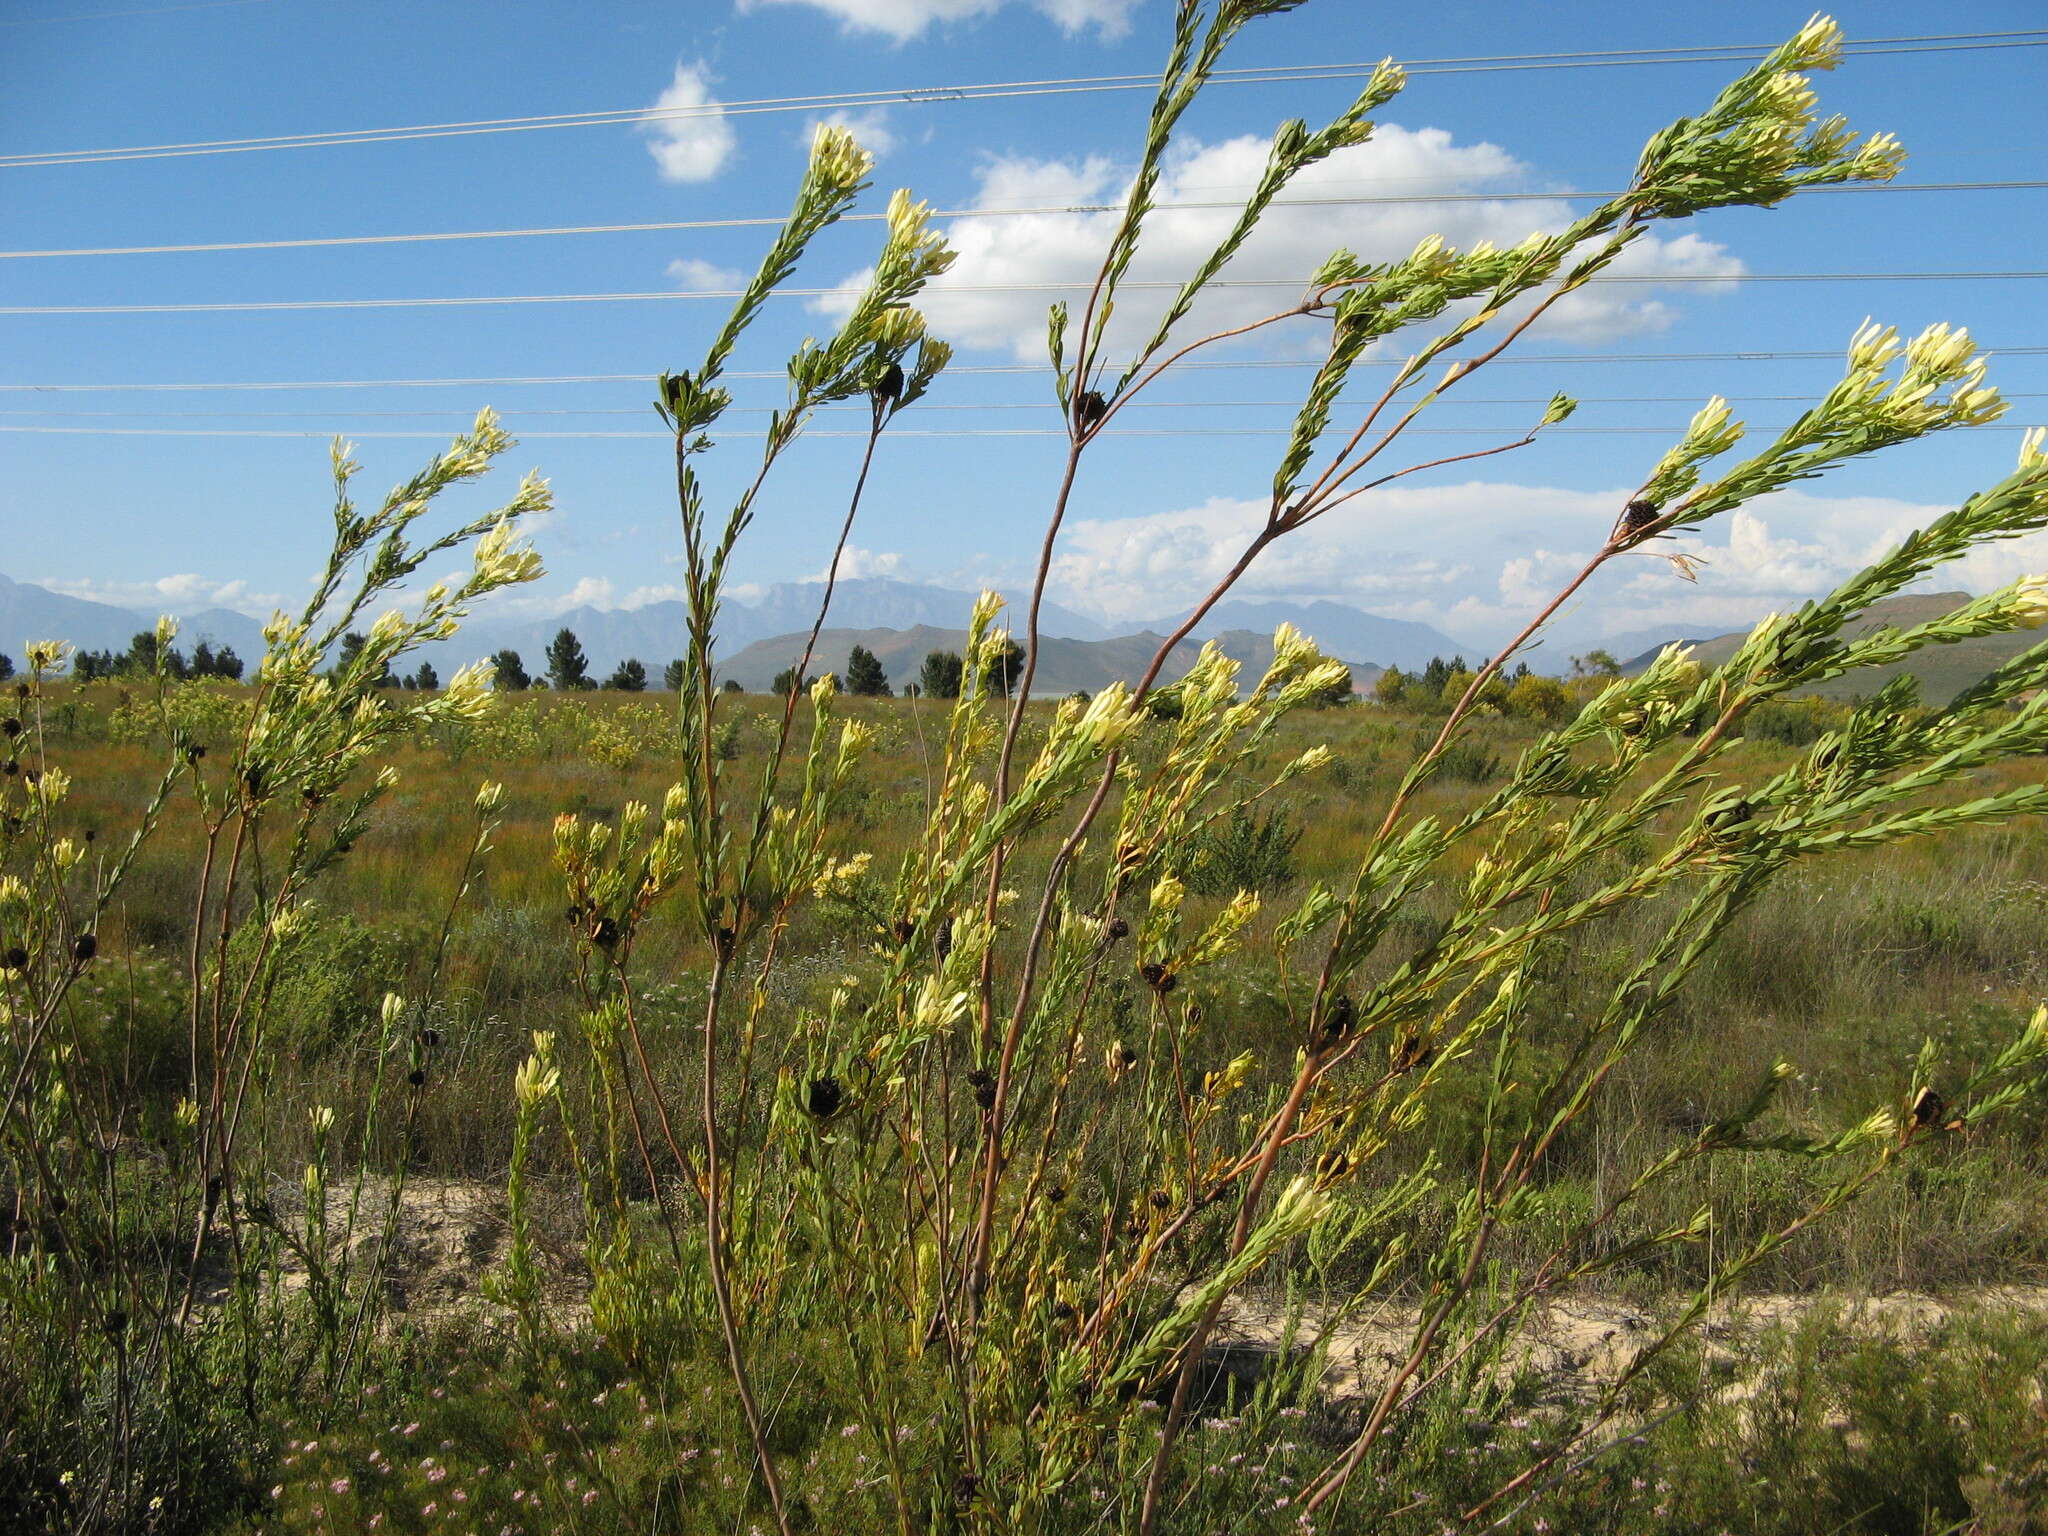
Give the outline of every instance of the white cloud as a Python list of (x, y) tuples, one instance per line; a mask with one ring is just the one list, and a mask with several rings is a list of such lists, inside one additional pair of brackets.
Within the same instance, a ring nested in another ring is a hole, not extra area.
[[(1609, 531), (1627, 489), (1594, 491), (1475, 481), (1428, 487), (1389, 487), (1278, 542), (1262, 554), (1231, 593), (1244, 598), (1342, 601), (1385, 616), (1430, 623), (1474, 644), (1498, 644), (1530, 620), (1580, 571)], [(1596, 576), (1556, 617), (1551, 654), (1651, 631), (1706, 636), (1748, 626), (1766, 612), (1792, 606), (1828, 591), (1946, 509), (1880, 497), (1828, 497), (1789, 490), (1753, 503), (1702, 529), (1620, 558)], [(1049, 595), (1104, 618), (1144, 618), (1185, 612), (1230, 568), (1266, 514), (1263, 501), (1216, 499), (1195, 507), (1119, 519), (1071, 521), (1055, 559)], [(1922, 583), (1926, 589), (1985, 591), (2048, 565), (2048, 532), (1986, 547)], [(1690, 583), (1654, 551), (1679, 550), (1706, 561)]]
[(888, 125), (889, 112), (885, 106), (865, 111), (838, 110), (808, 119), (800, 137), (799, 143), (807, 152), (819, 127), (829, 125), (845, 129), (878, 161), (892, 154), (900, 143), (899, 137)]
[(617, 604), (622, 610), (631, 611), (657, 603), (687, 600), (686, 588), (672, 584), (645, 585), (632, 590)]
[(680, 258), (669, 263), (666, 273), (679, 291), (727, 291), (746, 288), (748, 280), (746, 273), (697, 258)]
[(281, 594), (253, 591), (246, 580), (222, 580), (193, 573), (182, 573), (151, 580), (125, 582), (90, 579), (40, 579), (37, 584), (66, 596), (133, 609), (145, 613), (186, 613), (211, 608), (225, 608), (265, 619), (286, 600)]
[(607, 577), (587, 576), (579, 579), (566, 590), (547, 592), (520, 591), (492, 595), (486, 615), (493, 621), (516, 618), (550, 618), (587, 605), (602, 610), (620, 606), (614, 602), (615, 586)]
[(677, 65), (672, 82), (649, 111), (679, 114), (642, 121), (641, 130), (649, 139), (648, 147), (663, 180), (673, 182), (702, 182), (717, 175), (736, 149), (737, 136), (724, 111), (710, 94), (708, 75), (703, 65)]
[[(1445, 487), (1429, 492), (1390, 493), (1370, 517), (1324, 519), (1269, 547), (1233, 590), (1235, 597), (1326, 597), (1381, 611), (1441, 611), (1454, 598), (1453, 587), (1472, 573), (1461, 553), (1474, 541), (1463, 538), (1441, 549), (1411, 537), (1416, 524), (1442, 521), (1490, 500), (1494, 487)], [(1238, 558), (1266, 515), (1266, 502), (1217, 498), (1194, 508), (1122, 519), (1079, 519), (1068, 522), (1051, 572), (1050, 591), (1057, 600), (1111, 618), (1158, 616), (1188, 607), (1212, 588)], [(1391, 524), (1406, 525), (1411, 536), (1405, 546)]]
[[(1226, 279), (1271, 281), (1279, 286), (1211, 289), (1185, 328), (1219, 329), (1245, 323), (1286, 307), (1309, 272), (1335, 249), (1348, 248), (1371, 261), (1400, 258), (1433, 232), (1462, 249), (1484, 240), (1509, 246), (1536, 230), (1555, 231), (1569, 224), (1573, 212), (1564, 201), (1322, 204), (1273, 207), (1223, 275)], [(1112, 210), (980, 216), (956, 222), (947, 233), (960, 255), (951, 272), (930, 286), (925, 305), (937, 333), (963, 345), (1010, 350), (1022, 360), (1043, 358), (1047, 304), (1075, 293), (964, 291), (986, 285), (1019, 288), (1092, 282), (1119, 215)], [(1404, 194), (1481, 193), (1527, 170), (1513, 155), (1491, 143), (1458, 144), (1445, 130), (1385, 124), (1368, 143), (1342, 151), (1297, 176), (1286, 196), (1297, 199)], [(1159, 202), (1222, 203), (1227, 206), (1155, 213), (1128, 277), (1135, 282), (1181, 281), (1224, 236), (1267, 161), (1267, 141), (1249, 136), (1180, 151), (1162, 177)], [(982, 169), (975, 207), (997, 210), (1120, 203), (1129, 169), (1099, 156), (1067, 162), (1014, 156), (994, 159)], [(1663, 330), (1676, 316), (1654, 286), (1590, 286), (1558, 304), (1535, 328), (1538, 333), (1585, 344)], [(1641, 236), (1614, 265), (1617, 274), (1736, 277), (1745, 269), (1723, 247), (1688, 233), (1674, 238)], [(1112, 355), (1150, 330), (1169, 294), (1133, 290), (1121, 305), (1113, 328)], [(1282, 328), (1298, 347), (1318, 337), (1322, 322), (1299, 321)], [(827, 312), (844, 312), (864, 274), (848, 279), (849, 295), (819, 301)]]
[(1036, 0), (1036, 7), (1071, 35), (1094, 25), (1105, 40), (1122, 37), (1130, 31), (1130, 17), (1140, 0)]
[[(1000, 9), (1007, 0), (739, 0), (743, 13), (770, 4), (806, 4), (838, 19), (846, 30), (879, 32), (900, 43), (921, 35), (933, 25), (980, 19)], [(1140, 0), (1032, 0), (1032, 7), (1071, 35), (1093, 26), (1105, 41), (1122, 37), (1130, 30), (1130, 17)]]
[[(849, 546), (840, 552), (836, 565), (836, 579), (847, 580), (896, 576), (901, 569), (902, 555), (897, 552), (880, 552), (867, 550), (854, 546)], [(824, 568), (802, 580), (823, 581), (828, 573)]]

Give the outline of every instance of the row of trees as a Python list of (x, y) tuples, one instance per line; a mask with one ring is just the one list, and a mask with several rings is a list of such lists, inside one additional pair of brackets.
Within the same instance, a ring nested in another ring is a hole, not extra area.
[[(153, 676), (158, 669), (160, 650), (157, 633), (152, 630), (135, 633), (126, 652), (79, 650), (72, 660), (72, 675), (77, 682), (90, 682), (108, 678)], [(163, 669), (176, 679), (216, 678), (240, 680), (245, 665), (230, 645), (215, 649), (203, 638), (195, 645), (189, 658), (175, 646), (161, 653)], [(0, 673), (0, 678), (10, 674), (11, 664)]]
[[(934, 650), (925, 656), (916, 682), (905, 687), (906, 696), (953, 700), (961, 694), (966, 677), (963, 656), (953, 651)], [(864, 646), (855, 645), (849, 653), (846, 672), (837, 679), (841, 692), (861, 697), (890, 697), (895, 692), (877, 656)], [(1006, 640), (1000, 649), (991, 653), (980, 678), (981, 691), (1007, 696), (1020, 677), (1025, 657), (1023, 647), (1013, 640)], [(800, 687), (808, 687), (814, 678), (799, 678), (793, 666), (777, 674), (771, 686), (772, 692), (784, 695)]]
[[(1508, 714), (1541, 721), (1561, 721), (1587, 696), (1621, 674), (1620, 664), (1606, 651), (1596, 650), (1574, 658), (1571, 678), (1561, 679), (1533, 673), (1526, 663), (1489, 679), (1476, 701)], [(1426, 667), (1414, 673), (1390, 667), (1375, 681), (1375, 697), (1384, 706), (1425, 711), (1456, 708), (1477, 675), (1461, 655), (1447, 659), (1434, 656)]]
[[(634, 656), (623, 659), (601, 683), (590, 674), (588, 657), (574, 631), (564, 626), (545, 649), (544, 674), (538, 679), (528, 671), (519, 650), (505, 647), (492, 655), (494, 687), (500, 691), (523, 691), (540, 685), (555, 691), (646, 691), (650, 685), (646, 666)], [(158, 641), (153, 630), (136, 633), (126, 652), (80, 651), (72, 663), (77, 681), (150, 676), (157, 671)], [(1378, 683), (1381, 702), (1415, 705), (1441, 696), (1453, 676), (1462, 678), (1452, 702), (1471, 676), (1461, 656), (1448, 662), (1437, 659), (1412, 677), (1390, 669)], [(165, 656), (165, 671), (178, 680), (212, 677), (240, 680), (245, 666), (230, 646), (214, 649), (202, 639), (188, 658), (174, 647)], [(959, 652), (935, 649), (924, 657), (916, 682), (906, 687), (906, 695), (950, 700), (959, 697), (965, 684), (965, 664)], [(857, 697), (891, 697), (895, 691), (877, 655), (858, 644), (851, 649), (839, 689)], [(1021, 674), (1026, 652), (1014, 639), (990, 653), (979, 682), (981, 690), (1007, 697)], [(441, 684), (433, 664), (423, 661), (414, 673), (399, 676), (386, 669), (373, 686), (417, 690), (436, 690)], [(336, 671), (351, 670), (367, 642), (363, 633), (349, 631), (336, 652)], [(688, 672), (684, 660), (676, 657), (664, 666), (661, 685), (671, 693), (682, 686)], [(772, 691), (783, 695), (814, 680), (787, 667), (773, 679)], [(0, 654), (0, 680), (12, 675), (13, 661)], [(727, 680), (727, 691), (741, 691), (738, 682)]]
[[(584, 691), (600, 689), (638, 693), (647, 690), (649, 681), (645, 665), (637, 658), (627, 657), (600, 683), (589, 674), (587, 657), (572, 631), (563, 628), (546, 649), (545, 677), (539, 682), (556, 691)], [(491, 659), (494, 670), (494, 687), (500, 691), (522, 691), (537, 685), (537, 680), (529, 674), (518, 651), (508, 648), (497, 651)], [(664, 685), (672, 691), (680, 686), (685, 664), (679, 659), (670, 662), (664, 672)]]

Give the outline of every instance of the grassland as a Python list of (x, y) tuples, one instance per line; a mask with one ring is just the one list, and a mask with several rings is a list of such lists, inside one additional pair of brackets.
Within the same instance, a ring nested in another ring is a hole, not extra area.
[[(528, 695), (390, 756), (398, 780), (350, 851), (309, 892), (321, 916), (282, 960), (259, 1096), (269, 1188), (245, 1197), (303, 1209), (296, 1170), (321, 1156), (337, 1190), (357, 1171), (401, 1169), (416, 1188), (476, 1190), (495, 1221), (519, 1122), (510, 1084), (538, 1029), (569, 1035), (588, 1006), (588, 945), (568, 917), (551, 847), (559, 813), (615, 820), (630, 801), (659, 804), (673, 774), (665, 697)], [(2048, 1107), (2035, 1104), (1963, 1135), (1775, 1254), (1751, 1278), (1752, 1289), (1846, 1299), (1923, 1291), (1961, 1299), (1930, 1334), (1880, 1338), (1818, 1307), (1785, 1331), (1671, 1357), (1659, 1388), (1684, 1403), (1521, 1512), (1512, 1530), (1841, 1531), (2034, 1530), (2044, 1462), (2039, 1396), (2048, 1338), (2029, 1312), (1969, 1300), (2048, 1283)], [(291, 1407), (306, 1361), (250, 1365), (240, 1405), (161, 1402), (155, 1452), (205, 1474), (205, 1498), (168, 1473), (175, 1513), (135, 1529), (744, 1530), (760, 1509), (745, 1472), (745, 1439), (702, 1336), (672, 1341), (661, 1368), (591, 1331), (573, 1146), (543, 1131), (522, 1163), (554, 1341), (542, 1359), (512, 1343), (501, 1238), (436, 1261), (496, 1300), (396, 1306), (356, 1406)], [(1671, 1140), (1728, 1113), (1778, 1057), (1797, 1073), (1767, 1130), (1818, 1133), (1867, 1107), (1873, 1088), (1903, 1096), (1924, 1041), (1936, 1083), (1964, 1077), (2048, 994), (2048, 827), (2022, 823), (1836, 859), (1788, 877), (1742, 919), (1657, 1035), (1547, 1157), (1538, 1214), (1505, 1235), (1496, 1260), (1509, 1269), (1594, 1208)], [(149, 1210), (155, 1172), (175, 1159), (177, 1104), (189, 1074), (185, 999), (197, 830), (174, 814), (144, 853), (101, 929), (102, 954), (68, 1004), (83, 1058), (77, 1082), (124, 1131), (109, 1168), (135, 1206), (134, 1241), (173, 1253), (178, 1233)], [(1287, 893), (1347, 879), (1431, 716), (1357, 705), (1292, 715), (1245, 773), (1247, 787), (1318, 742), (1334, 755), (1189, 851), (1183, 873), (1204, 912), (1244, 884)], [(873, 733), (844, 832), (875, 857), (870, 873), (805, 908), (783, 937), (761, 1047), (769, 1066), (801, 1067), (799, 1019), (828, 1008), (835, 986), (881, 964), (890, 918), (881, 874), (922, 835), (943, 720), (930, 700), (844, 700)], [(1706, 1244), (1664, 1246), (1607, 1276), (1606, 1298), (1654, 1310), (1810, 1200), (1820, 1171), (1761, 1155), (1662, 1185), (1644, 1221), (1682, 1223), (1702, 1204), (1715, 1216)], [(776, 1360), (777, 1444), (790, 1453), (809, 1518), (855, 1530), (880, 1520), (877, 1449), (851, 1437), (857, 1376), (825, 1345), (784, 1344)], [(1222, 1401), (1200, 1430), (1209, 1480), (1185, 1530), (1293, 1529), (1285, 1499), (1343, 1413), (1303, 1382), (1288, 1403), (1242, 1418)], [(145, 804), (166, 750), (117, 684), (49, 694), (48, 748), (74, 775), (70, 819), (114, 843)], [(1416, 1500), (1392, 1529), (1423, 1531), (1540, 1441), (1567, 1406), (1537, 1371), (1421, 1434), (1406, 1456)], [(636, 997), (656, 1080), (673, 1103), (696, 1094), (706, 952), (658, 926), (633, 955)], [(1287, 1011), (1264, 967), (1246, 962), (1208, 980), (1172, 1052), (1192, 1084), (1258, 1044), (1260, 1060), (1286, 1062)], [(1559, 1050), (1652, 938), (1657, 911), (1638, 908), (1558, 942), (1539, 972), (1537, 1050)], [(35, 1420), (28, 1376), (55, 1363), (23, 1339), (0, 1384), (14, 1400), (0, 1498), (23, 1529), (60, 1528), (68, 1426)], [(1537, 728), (1497, 715), (1476, 725), (1416, 809), (1456, 812), (1499, 780)], [(1451, 1090), (1377, 1179), (1436, 1165), (1452, 1185), (1477, 1166), (1480, 1081)], [(388, 991), (428, 1000), (424, 1080), (403, 1118), (378, 1114), (381, 1001)], [(737, 772), (760, 760), (780, 720), (780, 699), (734, 699), (723, 747)], [(1826, 706), (1800, 705), (1740, 745), (1737, 766), (1769, 771), (1789, 761)], [(1452, 910), (1448, 888), (1408, 910), (1373, 964), (1391, 970)], [(189, 684), (177, 703), (193, 744), (233, 721), (235, 689)], [(1409, 1262), (1383, 1277), (1389, 1306), (1424, 1293), (1435, 1233), (1416, 1228)], [(1142, 983), (1119, 975), (1100, 1005), (1105, 1031), (1140, 1031)], [(488, 855), (473, 860), (474, 796), (484, 780), (504, 785), (504, 809)], [(1117, 1185), (1108, 1139), (1074, 1192), (1077, 1205)], [(1012, 875), (1027, 890), (1053, 846), (1047, 832), (1023, 842)], [(1971, 796), (2041, 773), (2031, 758), (1980, 773)], [(1334, 1282), (1304, 1254), (1286, 1270), (1295, 1288)], [(1086, 1114), (1120, 1113), (1108, 1083), (1082, 1090)], [(570, 1065), (565, 1097), (588, 1102), (605, 1090)], [(649, 1166), (678, 1189), (690, 1176), (655, 1148)], [(1272, 917), (1261, 915), (1246, 954), (1268, 947)]]

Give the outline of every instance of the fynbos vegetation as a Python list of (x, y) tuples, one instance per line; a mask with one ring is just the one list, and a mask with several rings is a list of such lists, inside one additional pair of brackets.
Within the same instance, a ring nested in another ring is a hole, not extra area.
[[(1820, 20), (1645, 148), (1626, 190), (1558, 233), (1461, 253), (1433, 239), (1391, 264), (1333, 252), (1297, 303), (1253, 324), (1202, 334), (1203, 296), (1298, 172), (1367, 136), (1404, 79), (1391, 63), (1329, 124), (1286, 123), (1235, 227), (1155, 314), (1124, 287), (1181, 121), (1242, 28), (1299, 0), (1184, 0), (1127, 204), (1090, 294), (1049, 319), (1067, 446), (1039, 566), (1013, 635), (984, 595), (963, 656), (934, 653), (900, 706), (872, 654), (849, 665), (850, 711), (804, 647), (768, 699), (719, 686), (718, 610), (760, 489), (821, 406), (865, 401), (869, 436), (827, 569), (836, 570), (892, 425), (936, 386), (950, 358), (915, 306), (952, 258), (923, 205), (897, 192), (869, 278), (838, 329), (788, 360), (789, 397), (728, 503), (699, 476), (730, 400), (721, 380), (766, 300), (866, 188), (872, 162), (842, 129), (822, 128), (789, 219), (700, 362), (660, 377), (656, 408), (672, 431), (690, 617), (673, 719), (645, 703), (510, 700), (530, 679), (512, 652), (410, 691), (386, 686), (405, 653), (539, 568), (515, 528), (548, 494), (529, 478), (502, 510), (430, 538), (421, 520), (509, 445), (490, 416), (368, 513), (337, 449), (334, 553), (304, 612), (276, 619), (250, 687), (173, 678), (170, 628), (116, 681), (163, 762), (133, 804), (85, 790), (95, 698), (38, 642), (7, 713), (0, 888), (6, 1030), (0, 1137), (10, 1225), (0, 1269), (0, 1514), (11, 1529), (1131, 1531), (1649, 1529), (1738, 1507), (1704, 1472), (1675, 1492), (1644, 1449), (1680, 1414), (1753, 1463), (1790, 1464), (1808, 1419), (1743, 1420), (1700, 1384), (1699, 1325), (1808, 1233), (2028, 1108), (2048, 1057), (2048, 1013), (1847, 1073), (1823, 1108), (1800, 1100), (1797, 1040), (1741, 1064), (1744, 1088), (1613, 1135), (1743, 923), (1806, 871), (2048, 810), (2048, 785), (1996, 770), (2048, 750), (2048, 644), (2028, 650), (1937, 710), (1897, 685), (1791, 733), (1789, 695), (1863, 668), (2048, 620), (2044, 582), (2021, 581), (1920, 626), (1846, 635), (1867, 609), (1984, 544), (2048, 527), (2048, 459), (2030, 436), (2018, 468), (1709, 670), (1675, 647), (1638, 675), (1539, 687), (1513, 669), (1552, 613), (1613, 560), (1854, 458), (2001, 412), (1967, 334), (1858, 332), (1841, 383), (1761, 447), (1715, 398), (1621, 507), (1602, 547), (1514, 642), (1475, 671), (1451, 670), (1376, 745), (1417, 748), (1381, 777), (1309, 736), (1366, 738), (1347, 671), (1284, 626), (1256, 679), (1211, 646), (1183, 679), (1161, 679), (1169, 654), (1268, 547), (1444, 460), (1403, 458), (1409, 428), (1661, 221), (1894, 174), (1899, 147), (1818, 115), (1806, 72), (1832, 66), (1838, 34)], [(1033, 699), (1039, 611), (1062, 522), (1095, 440), (1123, 409), (1202, 348), (1287, 320), (1320, 323), (1326, 347), (1241, 558), (1132, 685), (1045, 705)], [(552, 824), (552, 868), (503, 859), (509, 799), (496, 781), (473, 796), (446, 881), (394, 960), (336, 899), (398, 801), (397, 750), (516, 762), (569, 735), (589, 774)], [(408, 1303), (408, 1200), (485, 1170), (502, 1178), (504, 1239), (476, 1261), (486, 1302), (434, 1312)], [(1530, 1350), (1549, 1308), (1600, 1287), (1646, 1299), (1609, 1369), (1577, 1396), (1546, 1394)], [(1392, 382), (1358, 410), (1339, 403), (1366, 349), (1413, 334)], [(462, 549), (473, 574), (381, 612), (422, 564)], [(1318, 1388), (1362, 1327), (1380, 1344), (1340, 1402)], [(568, 630), (544, 658), (556, 690), (594, 688)], [(1927, 910), (1889, 925), (1922, 949), (1965, 941)], [(2038, 1465), (1981, 1475), (2016, 1509), (2045, 1476)], [(1256, 1314), (1271, 1344), (1255, 1373), (1226, 1347)], [(1513, 451), (1573, 411), (1560, 395), (1523, 434), (1462, 459)], [(875, 760), (916, 764), (898, 801), (877, 794)], [(1927, 1519), (1973, 1470), (1927, 1473)], [(445, 1099), (486, 1079), (503, 1110)]]

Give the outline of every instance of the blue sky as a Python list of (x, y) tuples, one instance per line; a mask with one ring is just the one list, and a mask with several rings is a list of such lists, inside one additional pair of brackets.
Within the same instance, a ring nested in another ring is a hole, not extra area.
[[(159, 6), (148, 0), (8, 0), (0, 9), (0, 156), (718, 102), (723, 116), (298, 149), (0, 168), (0, 247), (13, 251), (760, 217), (786, 209), (817, 111), (741, 107), (773, 98), (1147, 72), (1158, 65), (1172, 8), (1165, 0), (734, 0), (568, 5), (283, 1)], [(232, 605), (257, 614), (301, 596), (325, 546), (325, 435), (349, 433), (375, 492), (410, 471), (441, 435), (487, 402), (522, 436), (503, 481), (536, 464), (554, 481), (560, 509), (536, 535), (552, 573), (524, 609), (632, 605), (674, 594), (676, 535), (668, 455), (656, 439), (545, 436), (653, 429), (644, 375), (693, 365), (723, 305), (677, 301), (220, 313), (0, 315), (0, 384), (80, 385), (631, 375), (622, 382), (242, 391), (0, 391), (0, 426), (75, 429), (0, 433), (0, 573), (146, 609)], [(1576, 431), (1362, 504), (1254, 568), (1246, 596), (1330, 598), (1496, 642), (1599, 537), (1667, 440), (1618, 428), (1680, 426), (1700, 399), (1722, 392), (1764, 430), (1839, 372), (1828, 359), (1694, 359), (1700, 353), (1836, 352), (1866, 314), (1910, 332), (1937, 318), (1967, 324), (1988, 348), (2048, 348), (2042, 281), (1760, 283), (1743, 274), (2026, 270), (2044, 267), (2046, 193), (2032, 189), (1826, 194), (1672, 225), (1630, 257), (1639, 272), (1725, 280), (1609, 289), (1524, 345), (1433, 424), (1516, 435), (1553, 389), (1584, 397)], [(1164, 383), (1131, 424), (1175, 432), (1108, 439), (1089, 459), (1058, 565), (1055, 596), (1106, 618), (1158, 618), (1205, 588), (1269, 478), (1292, 397), (1311, 336), (1296, 333), (1218, 356), (1229, 363)], [(0, 260), (0, 307), (627, 292), (723, 287), (756, 260), (767, 232), (747, 228), (253, 251)], [(2009, 467), (2021, 427), (2048, 418), (2048, 354), (1996, 358), (1992, 379), (2018, 398), (2005, 424), (1891, 454), (1707, 529), (1696, 587), (1649, 558), (1627, 562), (1566, 616), (1569, 638), (1731, 626), (1829, 585), (1903, 531)], [(1419, 72), (1370, 145), (1333, 159), (1300, 189), (1321, 196), (1565, 192), (1619, 187), (1648, 133), (1707, 100), (1738, 63)], [(942, 209), (1068, 206), (1114, 199), (1129, 168), (1148, 93), (1096, 92), (894, 102), (845, 119), (881, 155), (871, 209), (902, 184)], [(1387, 6), (1314, 0), (1250, 30), (1229, 65), (1332, 64), (1771, 42), (1806, 20), (1804, 5)], [(1060, 460), (1054, 436), (907, 436), (885, 445), (850, 570), (1020, 593)], [(2048, 151), (2048, 48), (2007, 48), (1862, 56), (1818, 80), (1825, 107), (1907, 142), (1907, 183), (2037, 180)], [(1328, 205), (1282, 212), (1243, 272), (1292, 280), (1338, 244), (1390, 257), (1428, 231), (1509, 242), (1576, 205), (1521, 201)], [(1342, 81), (1218, 86), (1192, 116), (1165, 195), (1216, 201), (1246, 183), (1282, 117), (1326, 118), (1358, 88)], [(799, 449), (768, 493), (738, 571), (752, 585), (818, 574), (827, 556), (856, 444), (823, 436)], [(1070, 213), (957, 220), (958, 282), (1030, 285), (1086, 275), (1102, 219)], [(1055, 426), (1045, 374), (960, 372), (903, 428), (948, 433)], [(936, 299), (930, 313), (969, 368), (1042, 358), (1043, 292)], [(2042, 24), (2032, 4), (1846, 5), (1836, 12), (1852, 39), (2008, 31)], [(739, 368), (771, 369), (830, 316), (792, 298), (754, 332)], [(820, 244), (798, 282), (828, 287), (864, 266), (877, 228), (850, 222)], [(1221, 213), (1161, 218), (1150, 273), (1172, 276)], [(1943, 584), (1983, 586), (2048, 564), (2048, 543), (2019, 542)], [(781, 392), (767, 378), (741, 384), (741, 407), (773, 406)], [(754, 451), (736, 439), (719, 456), (728, 481)], [(1453, 452), (1487, 439), (1443, 435), (1418, 447)], [(1212, 314), (1273, 296), (1235, 291)]]

